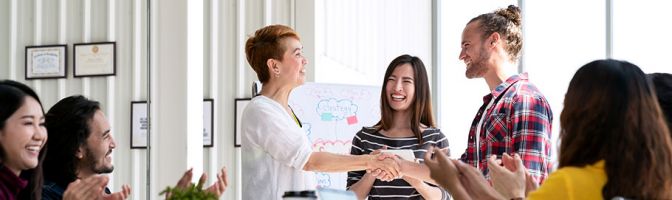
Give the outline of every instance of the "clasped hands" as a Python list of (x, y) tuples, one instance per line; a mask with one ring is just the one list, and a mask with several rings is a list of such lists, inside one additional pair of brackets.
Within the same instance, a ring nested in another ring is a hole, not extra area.
[[(374, 177), (379, 180), (389, 182), (395, 179), (403, 177), (401, 166), (401, 159), (393, 154), (386, 153), (382, 153), (381, 150), (375, 150), (369, 155), (370, 157), (369, 161), (367, 164), (367, 175)], [(387, 149), (384, 146), (383, 149)]]

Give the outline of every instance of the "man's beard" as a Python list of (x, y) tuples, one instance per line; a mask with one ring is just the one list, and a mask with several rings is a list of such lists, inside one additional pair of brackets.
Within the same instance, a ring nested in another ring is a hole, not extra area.
[[(86, 155), (83, 161), (87, 166), (89, 166), (92, 171), (98, 174), (103, 174), (112, 173), (114, 169), (114, 166), (106, 167), (103, 162), (102, 160), (95, 158), (93, 152), (88, 148), (86, 148)], [(107, 156), (107, 153), (106, 155), (103, 156)]]
[(479, 55), (478, 60), (474, 60), (470, 67), (469, 65), (465, 73), (465, 76), (470, 79), (475, 78), (479, 78), (483, 77), (488, 70), (486, 66), (486, 62), (489, 58), (490, 56), (486, 51), (484, 48), (481, 48)]

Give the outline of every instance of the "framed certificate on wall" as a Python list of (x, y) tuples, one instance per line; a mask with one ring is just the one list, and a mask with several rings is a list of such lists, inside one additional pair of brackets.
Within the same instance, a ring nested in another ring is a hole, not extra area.
[(73, 66), (74, 70), (74, 77), (108, 76), (114, 76), (116, 73), (116, 42), (100, 42), (98, 43), (84, 43), (74, 44), (74, 48), (73, 52), (74, 56), (74, 62)]
[(213, 147), (214, 145), (214, 123), (213, 125), (214, 117), (214, 100), (212, 99), (204, 99), (203, 102), (203, 146), (206, 147)]
[(235, 106), (234, 127), (234, 147), (240, 147), (241, 145), (241, 124), (242, 114), (245, 108), (251, 100), (251, 98), (236, 98), (234, 108)]
[(131, 104), (131, 130), (130, 139), (131, 149), (143, 149), (147, 147), (147, 131), (149, 127), (149, 120), (147, 112), (147, 105), (148, 105), (146, 101), (132, 101)]
[(67, 45), (47, 45), (43, 46), (26, 46), (25, 51), (25, 79), (29, 80), (34, 79), (42, 79), (65, 78), (67, 77)]

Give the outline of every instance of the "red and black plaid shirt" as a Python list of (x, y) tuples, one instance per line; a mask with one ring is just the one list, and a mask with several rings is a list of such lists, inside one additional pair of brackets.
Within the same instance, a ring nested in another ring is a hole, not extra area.
[[(489, 175), (487, 167), (487, 158), (496, 154), (499, 159), (503, 153), (518, 153), (521, 157), (524, 165), (533, 176), (539, 178), (540, 183), (544, 181), (552, 168), (550, 157), (551, 150), (550, 141), (551, 133), (552, 111), (547, 101), (537, 88), (528, 81), (527, 74), (523, 73), (509, 78), (498, 86), (489, 94), (483, 97), (483, 103), (471, 125), (466, 152), (461, 156), (461, 160), (475, 167), (478, 161), (480, 169), (489, 181)], [(476, 134), (477, 126), (487, 106), (494, 97), (494, 102), (485, 113), (479, 137), (479, 155), (476, 159)]]

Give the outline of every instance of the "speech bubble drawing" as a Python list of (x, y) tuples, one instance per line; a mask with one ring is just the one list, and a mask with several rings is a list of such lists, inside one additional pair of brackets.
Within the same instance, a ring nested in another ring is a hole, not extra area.
[(358, 105), (354, 104), (352, 100), (344, 99), (338, 100), (332, 98), (319, 101), (316, 110), (322, 121), (338, 121), (346, 119), (347, 117), (356, 116), (358, 109)]

